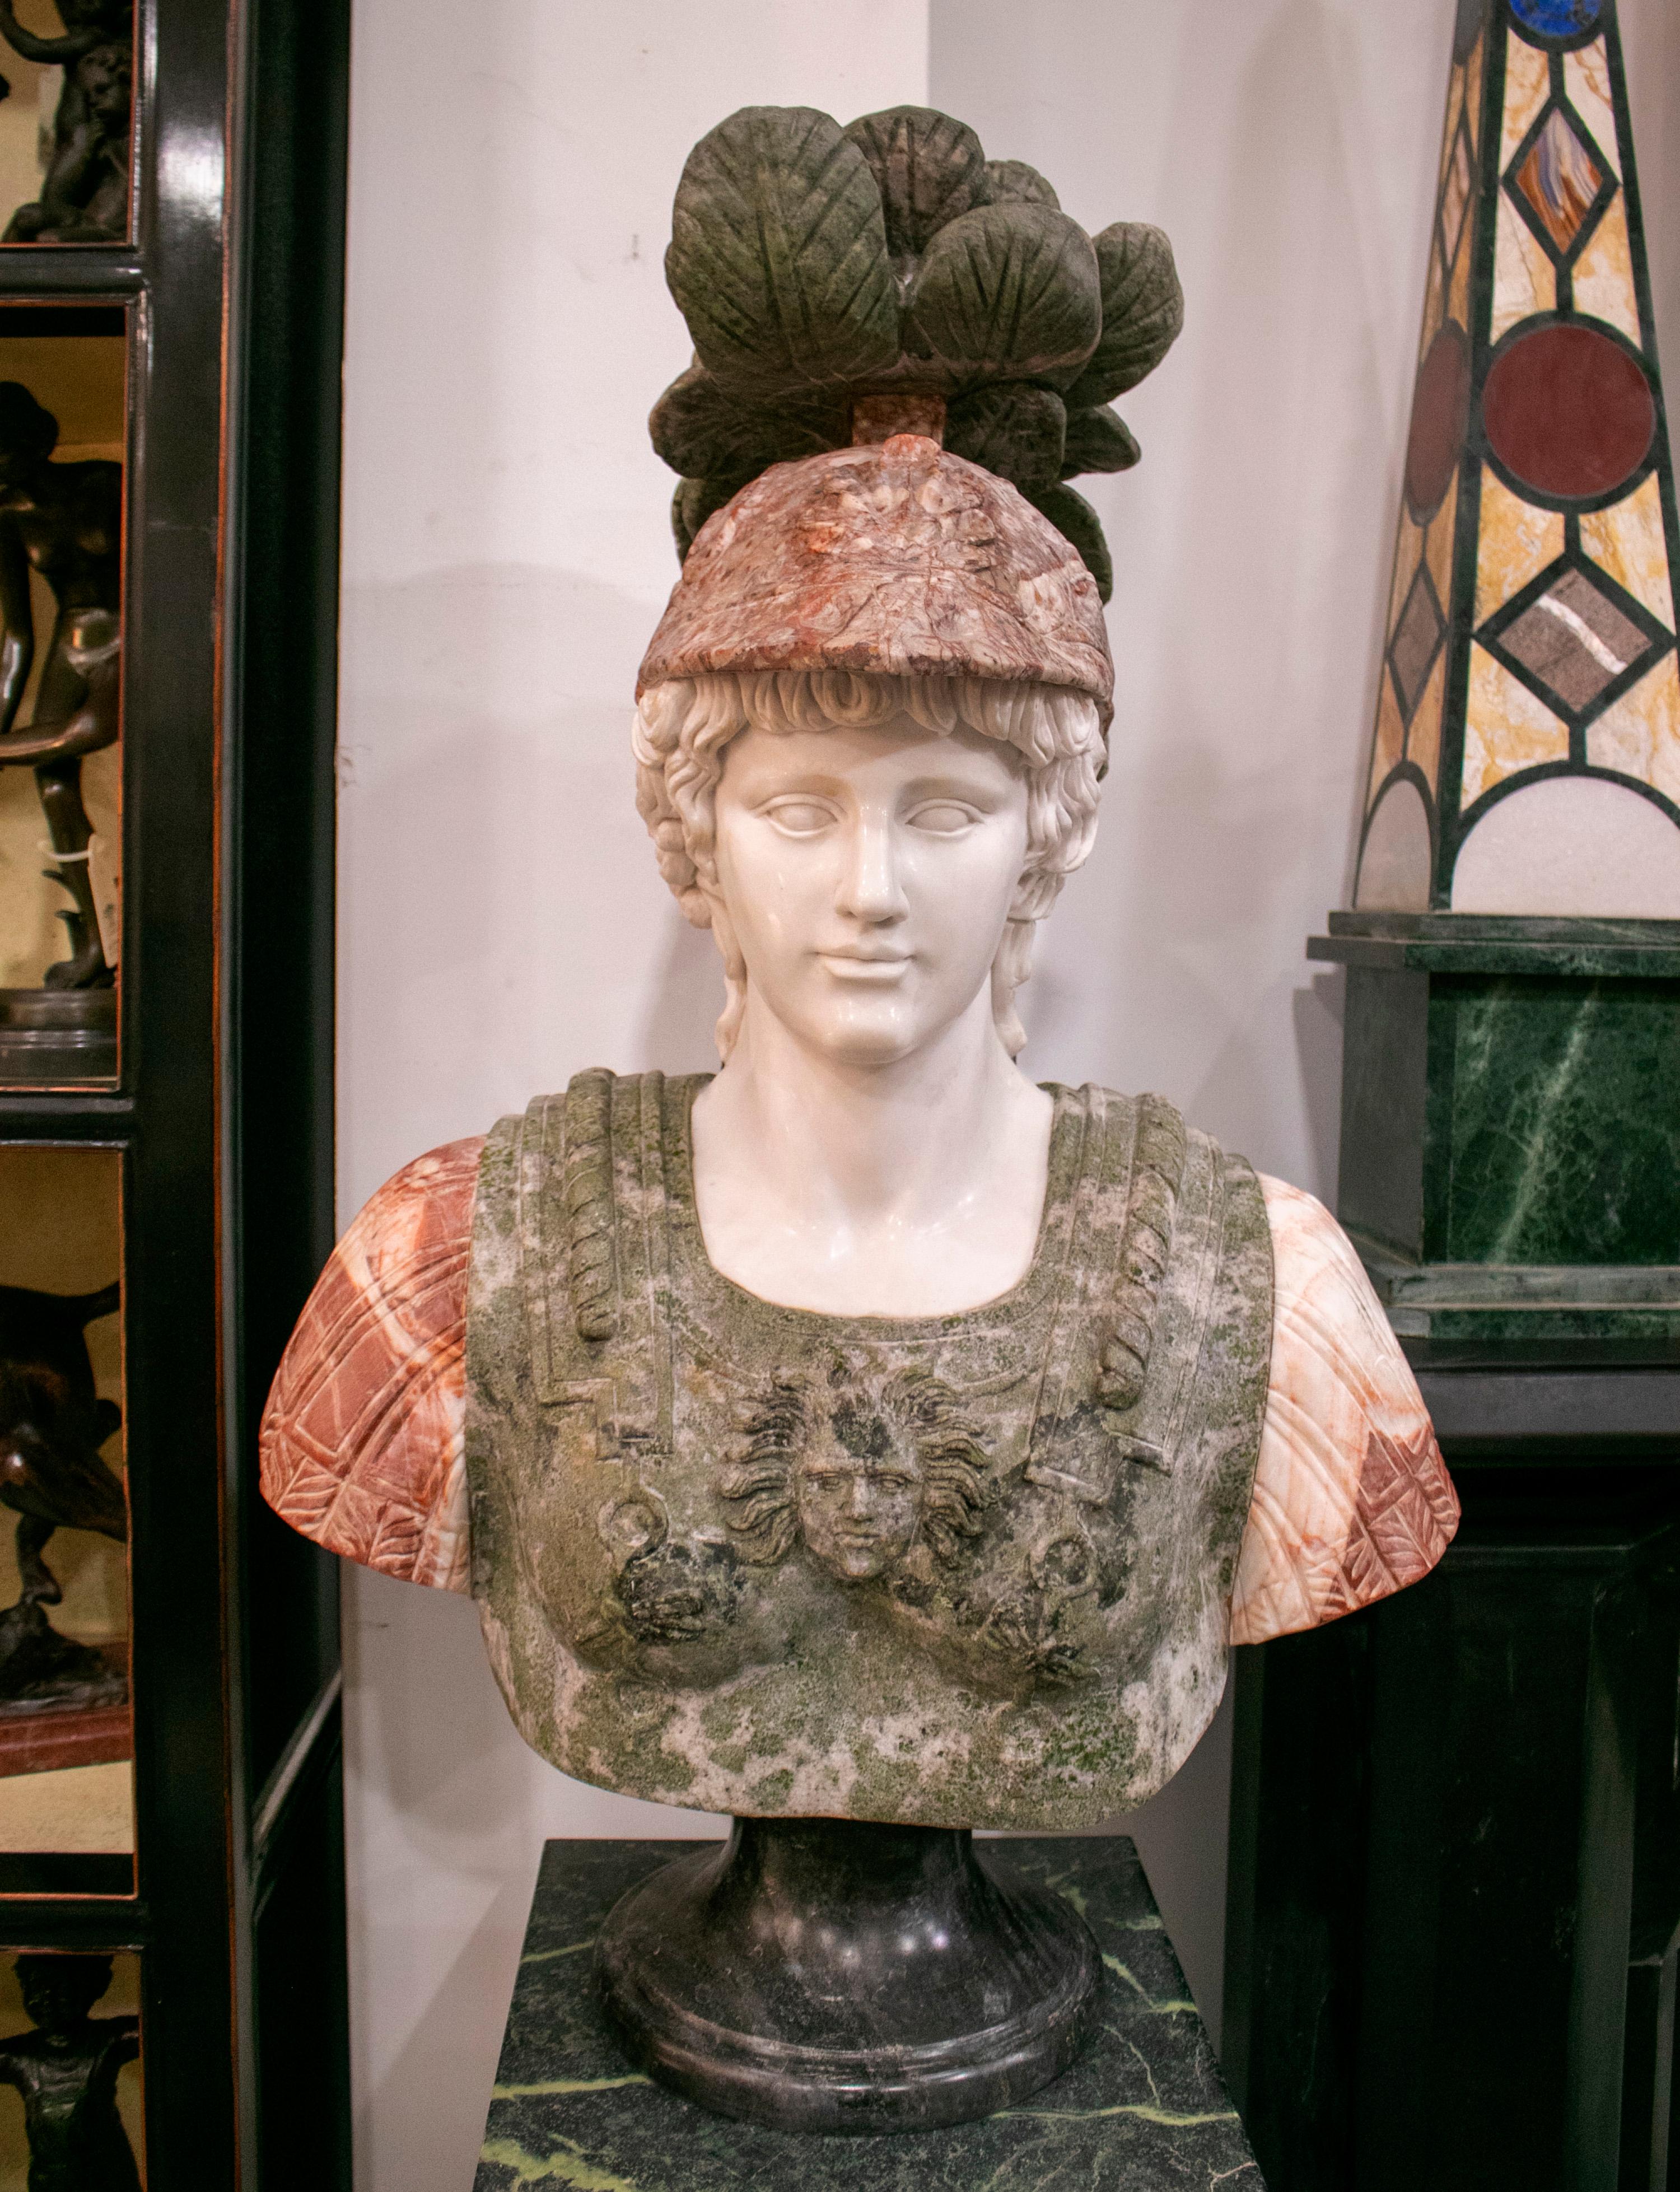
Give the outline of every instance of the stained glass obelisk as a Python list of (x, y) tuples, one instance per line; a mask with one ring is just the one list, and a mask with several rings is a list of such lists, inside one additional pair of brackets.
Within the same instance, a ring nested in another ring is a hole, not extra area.
[(1680, 549), (1619, 34), (1612, 0), (1463, 0), (1456, 26), (1398, 534), (1355, 894), (1357, 908), (1509, 915), (1680, 917), (1680, 665), (1676, 665), (1675, 579)]

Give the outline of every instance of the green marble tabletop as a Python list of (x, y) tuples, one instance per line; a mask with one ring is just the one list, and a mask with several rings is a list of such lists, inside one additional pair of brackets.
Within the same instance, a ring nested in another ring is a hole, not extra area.
[(556, 1840), (546, 1846), (489, 2111), (475, 2192), (546, 2186), (587, 2192), (820, 2192), (828, 2187), (867, 2188), (870, 2192), (1264, 2192), (1262, 2182), (1131, 1841), (1117, 1837), (1023, 1837), (997, 1846), (1021, 1875), (1064, 1894), (1087, 1917), (1105, 1956), (1106, 1995), (1100, 2037), (1072, 2069), (1020, 2105), (956, 2129), (871, 2137), (795, 2135), (723, 2119), (665, 2091), (628, 2068), (602, 2026), (592, 1991), (592, 1943), (605, 1913), (627, 1887), (693, 1843)]

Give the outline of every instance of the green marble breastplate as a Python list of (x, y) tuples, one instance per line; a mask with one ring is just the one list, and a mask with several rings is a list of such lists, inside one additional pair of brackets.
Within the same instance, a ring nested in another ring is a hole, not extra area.
[(1265, 1407), (1271, 1308), (1271, 1236), (1255, 1175), (1157, 1099), (1057, 1088), (1045, 1208), (1031, 1269), (1009, 1294), (961, 1316), (840, 1319), (766, 1304), (721, 1276), (706, 1258), (694, 1210), (689, 1115), (701, 1080), (588, 1073), (496, 1127), (482, 1159), (471, 1256), (467, 1337), (473, 1582), (498, 1678), (525, 1739), (569, 1774), (629, 1794), (720, 1812), (820, 1813), (934, 1824), (1073, 1828), (1146, 1801), (1180, 1766), (1214, 1714), (1224, 1682), (1229, 1602)]

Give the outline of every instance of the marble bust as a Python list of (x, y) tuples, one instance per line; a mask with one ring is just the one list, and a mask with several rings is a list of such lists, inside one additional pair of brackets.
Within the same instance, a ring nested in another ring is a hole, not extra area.
[(637, 797), (664, 881), (723, 957), (716, 1076), (583, 1070), (490, 1131), (421, 1156), (371, 1198), (330, 1259), (285, 1354), (262, 1427), (262, 1487), (278, 1513), (323, 1544), (396, 1577), (473, 1595), (503, 1696), (525, 1740), (559, 1768), (616, 1791), (735, 1815), (729, 1843), (666, 1864), (615, 1904), (595, 1946), (601, 2005), (631, 2059), (710, 2107), (795, 2129), (907, 2131), (1005, 2108), (1071, 2064), (1100, 2018), (1104, 1963), (1077, 1911), (975, 1852), (974, 1828), (1073, 1830), (1143, 1803), (1179, 1769), (1218, 1709), (1230, 1647), (1329, 1621), (1425, 1575), (1451, 1538), (1458, 1507), (1415, 1383), (1351, 1245), (1318, 1203), (1223, 1150), (1161, 1096), (1033, 1084), (1018, 1066), (1036, 928), (1094, 845), (1113, 702), (1102, 528), (1068, 478), (1138, 460), (1113, 402), (1166, 354), (1183, 315), (1169, 246), (1141, 224), (1086, 235), (1031, 168), (988, 159), (962, 123), (915, 108), (837, 123), (807, 109), (744, 109), (694, 148), (677, 193), (666, 272), (696, 354), (652, 414), (654, 448), (682, 475), (672, 511), (683, 572), (640, 668), (631, 737)]
[[(984, 159), (960, 125), (905, 109), (840, 129), (803, 110), (749, 110), (697, 147), (679, 197), (669, 271), (699, 356), (654, 415), (655, 442), (684, 465), (676, 511), (683, 571), (643, 665), (631, 735), (637, 799), (665, 883), (718, 945), (727, 983), (715, 1077), (584, 1072), (491, 1131), (420, 1156), (371, 1198), (324, 1270), (277, 1377), (262, 1434), (263, 1490), (280, 1515), (325, 1545), (392, 1576), (476, 1596), (495, 1670), (521, 1733), (569, 1773), (641, 1796), (758, 1818), (824, 1816), (932, 1827), (1077, 1828), (1144, 1801), (1181, 1766), (1218, 1707), (1229, 1647), (1328, 1622), (1425, 1575), (1451, 1538), (1458, 1508), (1415, 1384), (1351, 1247), (1323, 1207), (1189, 1127), (1163, 1097), (1034, 1085), (1017, 1065), (1035, 928), (1094, 845), (1112, 699), (1100, 529), (1065, 477), (1136, 457), (1108, 401), (1150, 368), (1177, 332), (1176, 277), (1156, 231), (1077, 231), (1032, 170)], [(842, 271), (796, 329), (772, 284), (749, 311), (717, 239), (745, 174), (854, 204)], [(965, 266), (1048, 266), (1032, 310), (965, 336), (951, 238)]]

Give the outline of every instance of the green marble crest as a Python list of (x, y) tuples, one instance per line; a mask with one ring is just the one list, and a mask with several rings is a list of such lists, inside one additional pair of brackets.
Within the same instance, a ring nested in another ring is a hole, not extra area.
[(683, 477), (673, 503), (673, 528), (683, 557), (705, 520), (769, 465), (848, 445), (854, 400), (887, 392), (934, 397), (946, 407), (945, 446), (1010, 481), (1071, 540), (1108, 598), (1112, 566), (1096, 511), (1066, 481), (1136, 465), (1140, 445), (1111, 406), (1159, 364), (1183, 326), (1183, 297), (1167, 237), (1148, 224), (1119, 221), (1091, 236), (1061, 210), (1050, 182), (1022, 161), (988, 159), (972, 128), (934, 110), (904, 106), (862, 117), (846, 126), (809, 107), (745, 107), (720, 123), (692, 149), (676, 194), (666, 276), (694, 340), (695, 361), (662, 395), (649, 422), (655, 452)]

